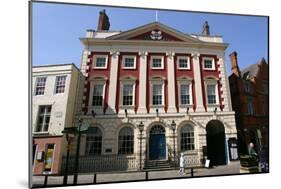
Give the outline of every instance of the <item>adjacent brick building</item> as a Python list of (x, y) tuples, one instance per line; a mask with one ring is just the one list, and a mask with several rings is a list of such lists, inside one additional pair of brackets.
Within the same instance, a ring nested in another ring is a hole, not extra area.
[(256, 150), (258, 153), (263, 146), (268, 146), (269, 113), (269, 90), (268, 65), (264, 58), (259, 61), (255, 64), (253, 64), (241, 70), (239, 68), (237, 57), (237, 53), (233, 51), (230, 55), (232, 69), (232, 73), (229, 77), (230, 89), (231, 93), (232, 105), (235, 115), (237, 129), (239, 141), (239, 150), (240, 154), (247, 154), (248, 143), (253, 142), (255, 145)]

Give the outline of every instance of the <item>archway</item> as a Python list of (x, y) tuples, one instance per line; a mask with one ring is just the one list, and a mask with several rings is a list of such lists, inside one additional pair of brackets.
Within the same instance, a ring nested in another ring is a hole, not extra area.
[(207, 136), (206, 134), (207, 140), (207, 158), (211, 161), (211, 165), (222, 165), (226, 164), (227, 161), (225, 160), (227, 159), (226, 148), (225, 131), (224, 126), (220, 121), (216, 120), (213, 120), (209, 121), (206, 127)]
[(165, 159), (166, 157), (166, 142), (165, 133), (165, 129), (163, 126), (159, 125), (155, 125), (150, 129), (149, 138), (149, 159), (152, 160), (158, 160)]

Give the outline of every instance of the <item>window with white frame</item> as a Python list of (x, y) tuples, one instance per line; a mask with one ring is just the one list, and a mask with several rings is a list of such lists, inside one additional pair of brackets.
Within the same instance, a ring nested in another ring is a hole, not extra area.
[(190, 69), (190, 66), (189, 57), (185, 56), (182, 56), (178, 57), (177, 61), (178, 69)]
[(122, 64), (124, 69), (135, 69), (136, 67), (136, 56), (123, 56), (123, 60), (122, 58), (123, 63)]
[(216, 94), (216, 84), (207, 84), (207, 98), (208, 104), (216, 104), (217, 102), (216, 97), (217, 99)]
[(203, 60), (203, 68), (206, 70), (215, 70), (215, 65), (214, 58), (208, 58), (204, 57)]
[(134, 97), (133, 93), (134, 89), (134, 85), (132, 84), (123, 84), (123, 89), (122, 102), (123, 106), (132, 106), (133, 104), (133, 97)]
[(255, 112), (254, 111), (253, 101), (252, 98), (248, 98), (247, 102), (248, 114), (250, 115), (254, 115)]
[(36, 79), (35, 90), (35, 95), (44, 95), (45, 88), (47, 77), (39, 77)]
[(154, 69), (163, 69), (164, 67), (163, 56), (152, 56), (151, 59), (151, 68)]
[(180, 137), (181, 135), (181, 143), (180, 141), (181, 147), (181, 151), (195, 150), (193, 149), (195, 149), (194, 134), (194, 129), (193, 127), (189, 125), (186, 125), (182, 127), (181, 130)]
[(152, 105), (162, 105), (163, 103), (163, 85), (161, 84), (153, 84), (152, 87)]
[(88, 129), (88, 133), (86, 139), (86, 148), (85, 155), (100, 155), (102, 151), (102, 134), (101, 130), (97, 127), (91, 127)]
[(180, 84), (180, 101), (181, 105), (186, 105), (190, 104), (190, 85), (188, 84)]
[(95, 56), (94, 57), (94, 68), (100, 69), (104, 69), (107, 68), (107, 55), (97, 55)]
[(104, 88), (104, 84), (94, 84), (93, 89), (92, 102), (92, 106), (103, 106), (103, 100)]
[(118, 140), (118, 154), (133, 154), (134, 152), (134, 133), (132, 128), (128, 127), (125, 127), (120, 130)]
[(55, 92), (56, 94), (60, 93), (64, 93), (65, 89), (66, 79), (66, 75), (62, 76), (58, 76), (56, 77)]
[(39, 132), (47, 132), (49, 127), (50, 118), (51, 114), (51, 107), (52, 109), (51, 105), (48, 105), (44, 106), (39, 106), (38, 116), (38, 120), (36, 130), (34, 131)]

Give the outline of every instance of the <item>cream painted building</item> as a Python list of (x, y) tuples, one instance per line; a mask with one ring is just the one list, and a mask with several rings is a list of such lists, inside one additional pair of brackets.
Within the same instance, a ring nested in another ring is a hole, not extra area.
[(66, 141), (62, 133), (65, 127), (72, 127), (76, 98), (77, 94), (78, 82), (82, 76), (78, 68), (73, 64), (63, 64), (61, 65), (34, 66), (32, 69), (32, 122), (33, 156), (33, 174), (42, 174), (46, 173), (51, 174), (58, 174), (60, 171), (61, 159), (66, 150)]

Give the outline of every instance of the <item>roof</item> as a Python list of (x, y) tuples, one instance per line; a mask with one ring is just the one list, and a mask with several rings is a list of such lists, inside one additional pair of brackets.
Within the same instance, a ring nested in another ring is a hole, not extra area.
[(241, 75), (242, 78), (245, 79), (249, 79), (255, 77), (257, 77), (258, 74), (260, 69), (260, 65), (263, 63), (266, 63), (264, 58), (261, 59), (261, 60), (256, 63), (249, 66), (245, 68), (240, 71)]

